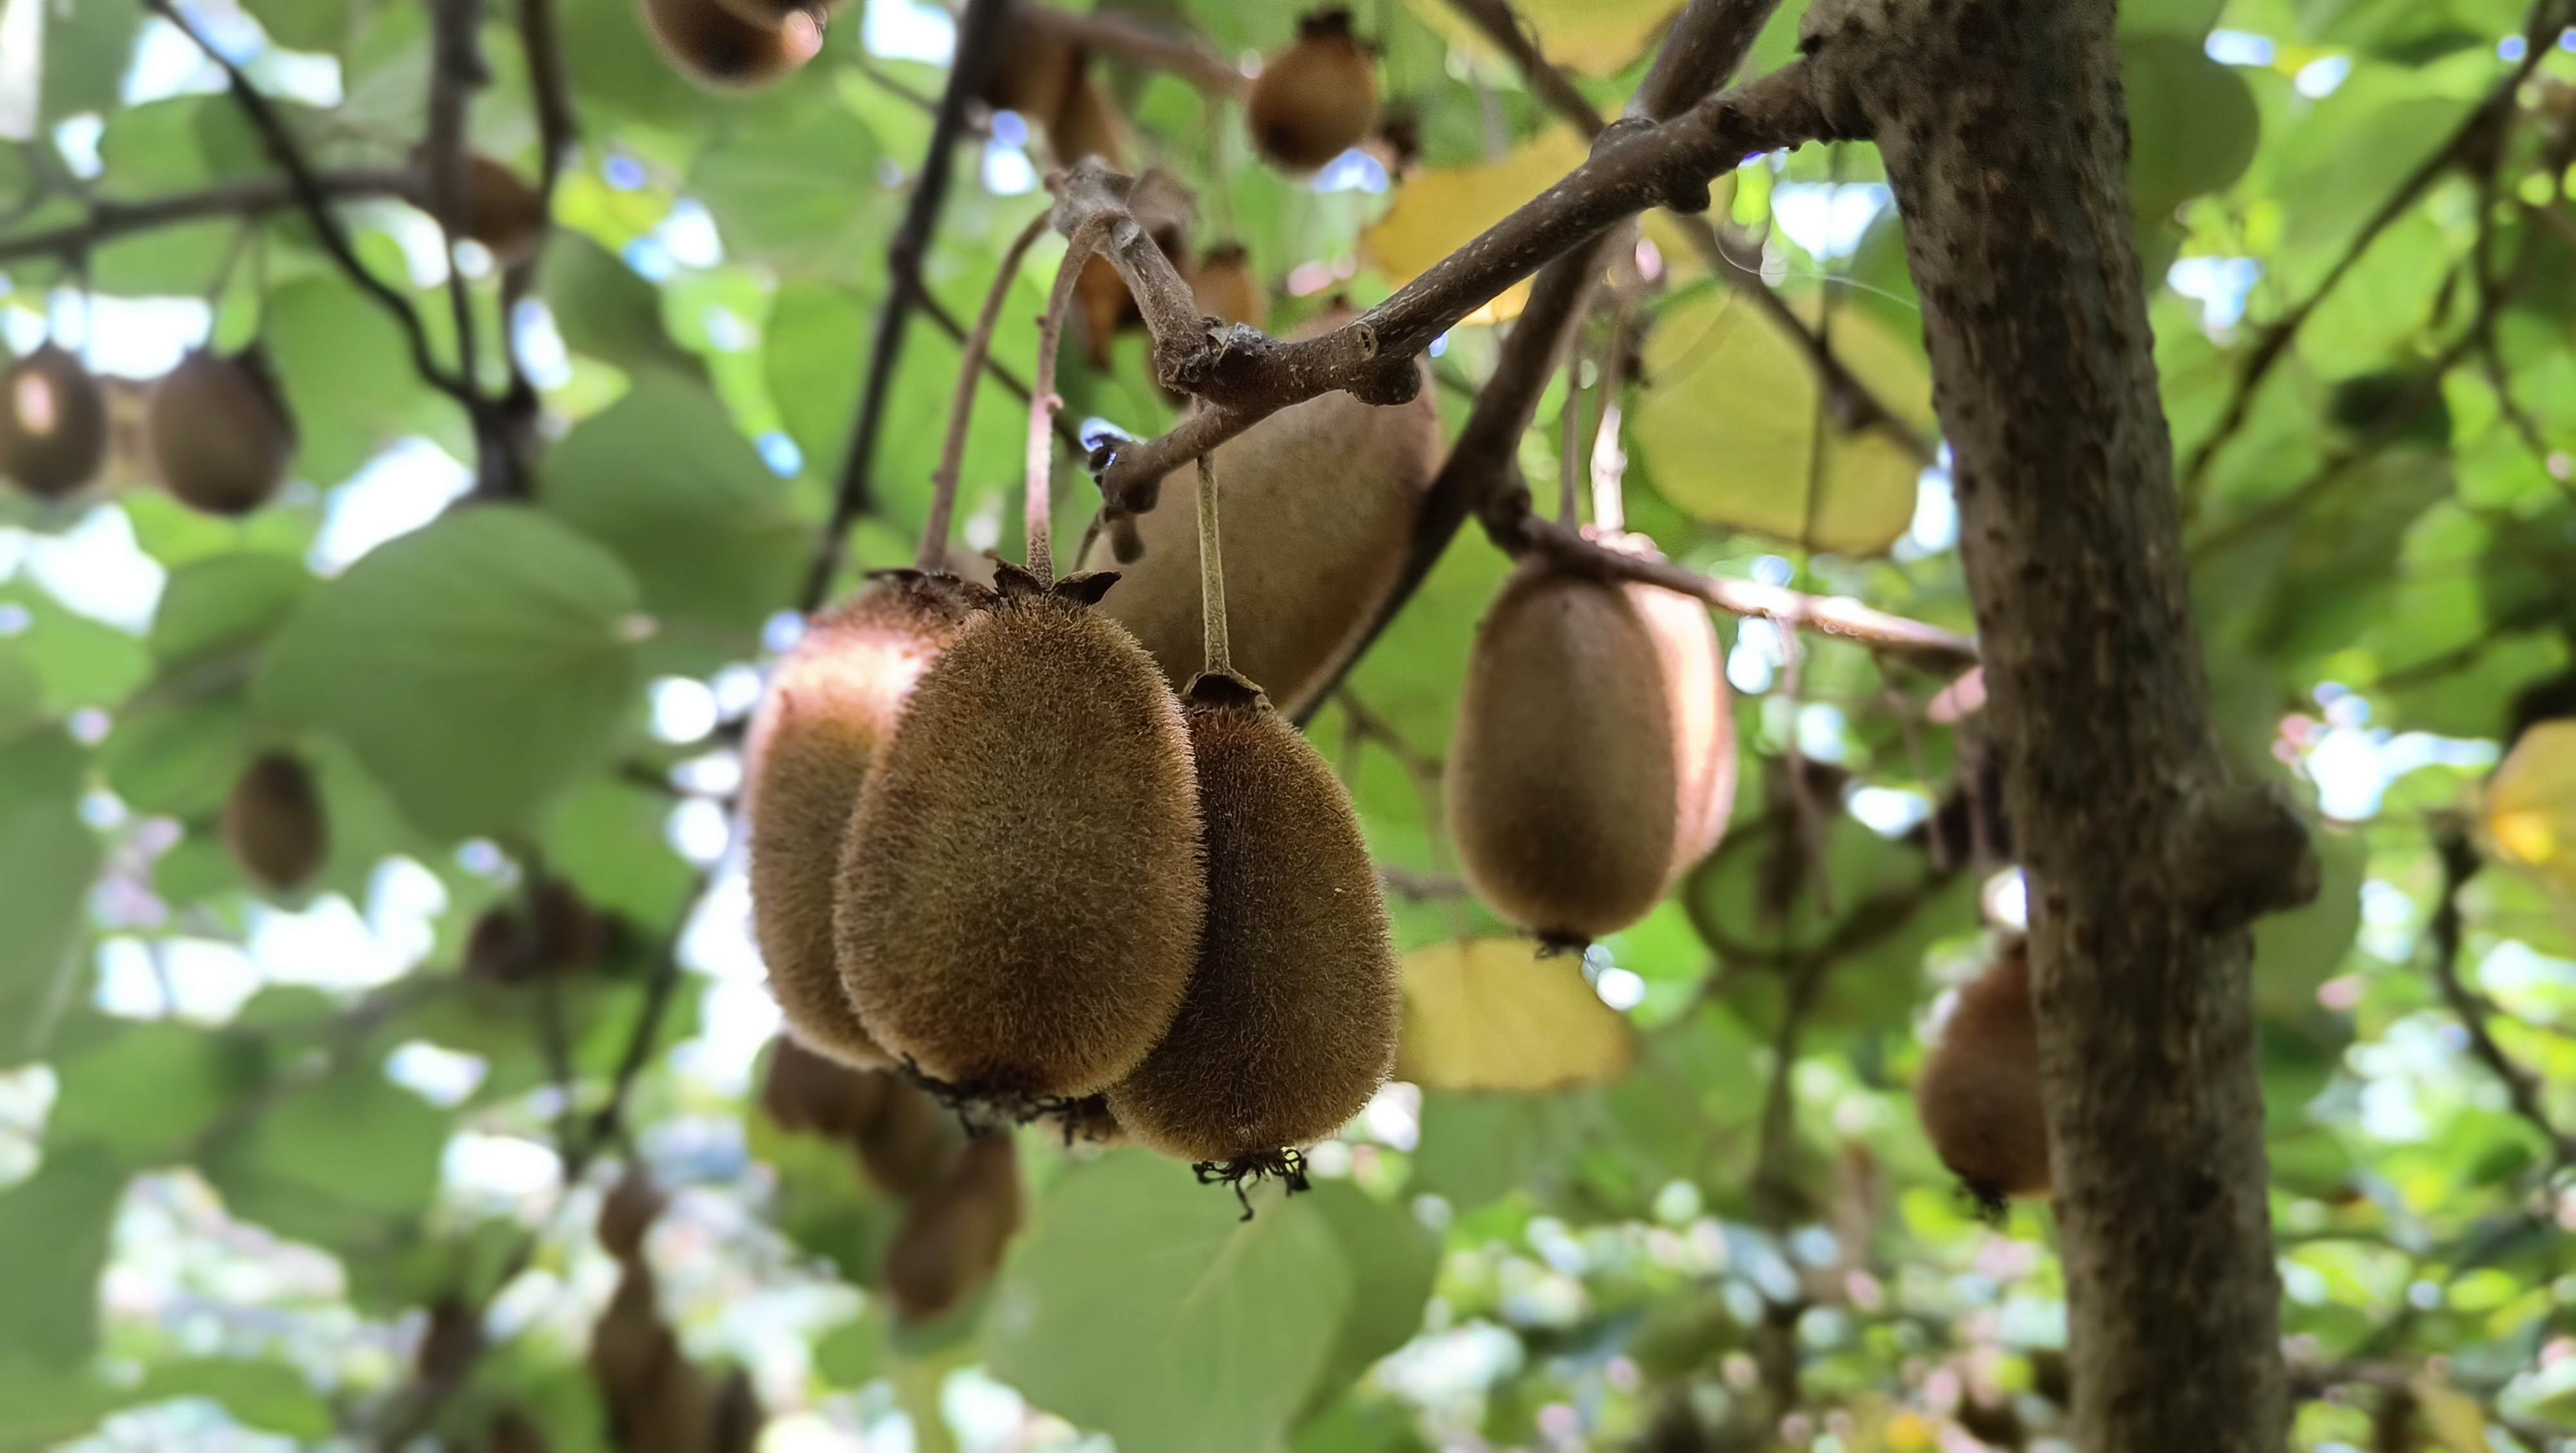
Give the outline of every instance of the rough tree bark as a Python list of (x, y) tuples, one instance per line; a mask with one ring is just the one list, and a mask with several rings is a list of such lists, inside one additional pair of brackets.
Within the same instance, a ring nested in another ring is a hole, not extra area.
[(2314, 893), (2314, 864), (2298, 819), (2261, 791), (2231, 786), (2210, 723), (2202, 658), (2189, 611), (2169, 434), (2161, 410), (2126, 188), (2128, 150), (2111, 0), (1820, 0), (1803, 29), (1817, 100), (1835, 131), (1880, 145), (1904, 223), (1936, 379), (1935, 403), (1954, 458), (1964, 557), (1984, 658), (1990, 725), (2030, 886), (2033, 957), (2069, 1305), (2075, 1443), (2087, 1453), (2256, 1453), (2282, 1446), (2286, 1415), (2245, 927), (2255, 915)]

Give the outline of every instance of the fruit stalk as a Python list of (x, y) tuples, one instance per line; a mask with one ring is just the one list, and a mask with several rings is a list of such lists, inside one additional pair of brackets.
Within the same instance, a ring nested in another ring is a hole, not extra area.
[(1231, 669), (1218, 517), (1219, 492), (1211, 455), (1202, 455), (1197, 461), (1198, 507), (1198, 538), (1205, 650), (1205, 672), (1222, 675)]
[(917, 567), (926, 572), (944, 568), (957, 486), (972, 411), (1000, 313), (1027, 251), (1048, 225), (1048, 216), (1043, 212), (1024, 227), (1007, 248), (972, 332), (963, 340), (963, 356), (940, 461), (933, 475), (933, 493), (916, 559)]

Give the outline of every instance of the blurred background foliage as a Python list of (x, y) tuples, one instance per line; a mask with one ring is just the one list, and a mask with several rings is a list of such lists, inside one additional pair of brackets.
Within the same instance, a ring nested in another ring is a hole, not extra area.
[[(1389, 881), (1411, 996), (1404, 1078), (1315, 1160), (1319, 1187), (1238, 1224), (1232, 1198), (1141, 1152), (1072, 1153), (1024, 1131), (1029, 1221), (989, 1290), (945, 1318), (903, 1325), (873, 1286), (902, 1207), (829, 1127), (790, 1130), (759, 1105), (760, 1057), (776, 1023), (751, 946), (730, 811), (740, 734), (826, 514), (953, 26), (922, 0), (868, 0), (786, 84), (744, 95), (701, 92), (652, 53), (628, 0), (557, 0), (582, 139), (532, 293), (504, 316), (486, 268), (470, 293), (483, 337), (510, 336), (545, 408), (534, 501), (460, 511), (476, 442), (460, 409), (415, 373), (399, 333), (287, 208), (120, 233), (80, 256), (9, 241), (272, 172), (218, 71), (170, 24), (120, 0), (10, 0), (0, 34), (15, 140), (0, 148), (0, 331), (13, 355), (59, 340), (106, 376), (119, 430), (105, 486), (59, 503), (0, 496), (0, 1447), (610, 1447), (592, 1328), (634, 1279), (714, 1398), (764, 1450), (1750, 1448), (2042, 1448), (2064, 1420), (2063, 1289), (2044, 1206), (1982, 1225), (1921, 1138), (1906, 1093), (1942, 999), (2021, 911), (2013, 877), (1967, 871), (1955, 800), (1976, 795), (1974, 722), (1948, 677), (1848, 642), (1724, 619), (1745, 776), (1728, 842), (1651, 917), (1581, 959), (1536, 960), (1456, 886), (1433, 800), (1472, 628), (1508, 561), (1471, 529), (1310, 726), (1347, 777)], [(2140, 237), (2218, 712), (2233, 755), (2316, 807), (2328, 871), (2316, 906), (2263, 925), (2256, 979), (2298, 1448), (2483, 1451), (2576, 1444), (2576, 671), (2576, 44), (2548, 0), (2130, 0), (2121, 15)], [(1634, 267), (1633, 365), (1619, 375), (1631, 521), (1682, 563), (1970, 629), (1946, 479), (1876, 434), (1834, 428), (1800, 349), (1743, 297), (1774, 288), (1907, 425), (1933, 423), (1901, 230), (1868, 146), (1754, 158), (1719, 195), (1731, 278), (1650, 221)], [(1110, 55), (1098, 65), (1138, 153), (1197, 190), (1195, 246), (1241, 243), (1282, 332), (1336, 292), (1368, 304), (1566, 170), (1582, 144), (1506, 56), (1441, 0), (1371, 0), (1357, 16), (1419, 151), (1355, 150), (1310, 181), (1260, 166), (1230, 102)], [(425, 124), (430, 12), (406, 0), (204, 0), (186, 12), (269, 93), (319, 166), (400, 168)], [(204, 340), (265, 345), (302, 434), (297, 476), (273, 506), (234, 522), (176, 503), (130, 438), (144, 385)], [(923, 282), (952, 315), (973, 317), (1009, 238), (1044, 202), (1031, 126), (1001, 114), (965, 146)], [(916, 321), (842, 587), (911, 553), (959, 351)], [(309, 886), (265, 893), (222, 850), (224, 797), (258, 753), (290, 742), (316, 769), (331, 839)], [(1525, 0), (1521, 16), (1584, 98), (1612, 113), (1635, 88), (1671, 0)], [(342, 206), (364, 263), (414, 304), (442, 358), (455, 342), (435, 225), (386, 198)], [(1016, 559), (1021, 410), (990, 388), (970, 436), (960, 517), (966, 543)], [(534, 176), (539, 136), (512, 7), (493, 8), (472, 147)], [(1069, 413), (1146, 434), (1174, 418), (1130, 332), (1093, 368), (1068, 350)], [(1141, 0), (1120, 10), (1250, 65), (1291, 38), (1293, 6)], [(565, 889), (582, 905), (575, 967), (497, 974), (474, 938), (552, 932)], [(1436, 350), (1451, 430), (1492, 363), (1510, 297)], [(602, 1248), (593, 1223), (626, 1164), (670, 1194), (639, 1246)], [(1522, 451), (1532, 481), (1557, 478), (1561, 384)], [(1004, 316), (1034, 318), (1061, 243), (1045, 239)], [(1036, 330), (1013, 324), (996, 356), (1025, 378)], [(1077, 479), (1058, 496), (1069, 539), (1095, 504)], [(1753, 65), (1794, 53), (1789, 0)]]

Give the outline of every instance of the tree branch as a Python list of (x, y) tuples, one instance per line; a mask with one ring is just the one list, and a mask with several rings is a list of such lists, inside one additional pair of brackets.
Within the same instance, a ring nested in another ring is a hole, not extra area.
[(863, 390), (831, 511), (821, 533), (799, 602), (807, 613), (823, 604), (845, 554), (850, 527), (870, 503), (870, 472), (910, 314), (922, 291), (899, 280), (916, 277), (937, 225), (950, 186), (952, 153), (965, 128), (968, 108), (982, 88), (997, 54), (1012, 0), (970, 0), (958, 24), (956, 47), (920, 172), (904, 215), (888, 247), (889, 286), (871, 346)]
[(501, 402), (505, 438), (516, 466), (515, 478), (531, 478), (541, 409), (539, 397), (519, 355), (514, 321), (520, 301), (536, 293), (544, 251), (554, 231), (553, 206), (560, 178), (578, 144), (578, 120), (554, 0), (519, 0), (516, 19), (521, 50), (528, 74), (541, 154), (537, 184), (539, 233), (524, 255), (503, 268), (500, 315), (509, 378)]
[[(36, 255), (75, 256), (132, 233), (224, 216), (248, 218), (305, 204), (293, 180), (279, 175), (226, 182), (200, 190), (133, 203), (100, 198), (88, 202), (89, 216), (83, 221), (0, 239), (0, 265)], [(314, 185), (327, 198), (350, 200), (378, 198), (410, 199), (420, 194), (420, 174), (413, 169), (365, 168), (315, 172)]]
[(2465, 985), (2458, 967), (2466, 931), (2458, 897), (2484, 863), (2464, 829), (2453, 822), (2439, 832), (2435, 844), (2443, 870), (2443, 887), (2427, 933), (2432, 946), (2431, 972), (2441, 995), (2468, 1035), (2471, 1051), (2503, 1085), (2515, 1112), (2538, 1131), (2549, 1148), (2556, 1168), (2576, 1165), (2576, 1135), (2560, 1128), (2547, 1111), (2540, 1078), (2512, 1058), (2495, 1039), (2487, 1020), (2501, 1010)]

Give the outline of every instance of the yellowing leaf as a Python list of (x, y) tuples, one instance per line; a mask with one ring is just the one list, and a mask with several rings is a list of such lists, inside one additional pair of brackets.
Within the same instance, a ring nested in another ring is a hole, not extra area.
[[(1597, 77), (1616, 73), (1636, 61), (1678, 8), (1674, 0), (1521, 0), (1515, 8), (1537, 33), (1543, 54), (1557, 67)], [(1429, 27), (1453, 43), (1498, 58), (1501, 51), (1446, 0), (1411, 0), (1411, 8)]]
[[(1819, 381), (1800, 344), (1724, 291), (1708, 291), (1679, 303), (1659, 317), (1643, 351), (1647, 392), (1633, 419), (1634, 436), (1658, 489), (1669, 502), (1700, 519), (1835, 553), (1864, 555), (1882, 552), (1904, 534), (1913, 516), (1919, 468), (1905, 450), (1876, 432), (1841, 432), (1819, 416)], [(1837, 357), (1899, 415), (1919, 427), (1931, 423), (1929, 372), (1920, 355), (1869, 317), (1844, 309), (1834, 317), (1830, 338)]]
[(2530, 728), (2495, 773), (2488, 790), (2488, 829), (2501, 856), (2534, 869), (2556, 890), (2576, 895), (2576, 720), (2543, 722)]
[(2489, 1446), (2484, 1411), (2475, 1400), (2443, 1382), (2427, 1375), (2414, 1380), (2413, 1389), (2427, 1428), (2438, 1442), (2453, 1453), (2485, 1453)]
[[(1392, 285), (1402, 286), (1550, 187), (1588, 159), (1589, 147), (1569, 128), (1554, 125), (1501, 159), (1471, 167), (1424, 171), (1405, 182), (1385, 217), (1362, 231), (1361, 247)], [(1691, 276), (1699, 267), (1698, 256), (1668, 213), (1648, 213), (1642, 224), (1675, 277)], [(1465, 324), (1493, 324), (1517, 317), (1529, 296), (1530, 281), (1525, 278), (1461, 320)], [(1723, 216), (1732, 196), (1732, 175), (1714, 181), (1712, 215)]]
[(1600, 1001), (1573, 955), (1540, 956), (1537, 944), (1522, 939), (1492, 938), (1430, 945), (1407, 954), (1403, 966), (1405, 1009), (1395, 1077), (1433, 1089), (1529, 1091), (1616, 1080), (1627, 1072), (1635, 1056), (1635, 1034), (1626, 1018)]

